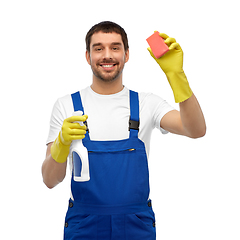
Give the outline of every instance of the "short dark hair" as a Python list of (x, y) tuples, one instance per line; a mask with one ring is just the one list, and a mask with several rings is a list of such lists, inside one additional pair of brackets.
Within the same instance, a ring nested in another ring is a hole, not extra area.
[(93, 26), (88, 32), (85, 39), (86, 43), (86, 49), (89, 53), (90, 51), (90, 46), (91, 38), (93, 34), (99, 32), (110, 33), (114, 32), (119, 34), (121, 35), (124, 46), (125, 51), (127, 51), (129, 48), (127, 35), (124, 29), (119, 25), (113, 22), (107, 21), (103, 21)]

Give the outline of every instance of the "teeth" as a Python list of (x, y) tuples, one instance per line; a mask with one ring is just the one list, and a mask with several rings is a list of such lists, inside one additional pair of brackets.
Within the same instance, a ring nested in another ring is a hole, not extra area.
[(110, 68), (114, 66), (112, 65), (101, 65), (106, 68)]

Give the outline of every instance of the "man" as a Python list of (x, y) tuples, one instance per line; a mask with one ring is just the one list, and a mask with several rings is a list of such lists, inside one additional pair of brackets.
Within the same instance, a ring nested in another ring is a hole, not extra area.
[[(147, 49), (165, 73), (174, 93), (175, 100), (180, 104), (180, 111), (175, 110), (161, 98), (155, 95), (147, 93), (138, 93), (128, 90), (123, 84), (122, 74), (124, 66), (129, 58), (129, 50), (127, 36), (123, 28), (113, 22), (101, 22), (90, 29), (86, 37), (86, 59), (92, 69), (93, 77), (91, 86), (76, 93), (58, 99), (54, 106), (51, 119), (49, 136), (47, 142), (47, 153), (42, 168), (43, 182), (50, 188), (54, 187), (65, 178), (68, 155), (73, 175), (71, 183), (71, 196), (64, 229), (64, 239), (109, 239), (152, 240), (156, 239), (155, 222), (154, 214), (149, 196), (149, 181), (147, 159), (149, 148), (151, 132), (156, 126), (164, 133), (169, 132), (194, 138), (203, 137), (206, 131), (205, 121), (199, 103), (190, 88), (182, 67), (183, 59), (182, 49), (176, 41), (165, 34), (161, 34), (169, 48), (169, 52), (159, 59), (154, 58), (151, 49)], [(72, 156), (72, 141), (83, 138), (83, 144), (88, 150), (89, 171), (90, 181), (78, 181), (74, 180), (75, 169), (74, 160)], [(81, 116), (73, 116), (73, 112), (80, 110), (85, 114)], [(77, 122), (88, 122), (83, 126)]]

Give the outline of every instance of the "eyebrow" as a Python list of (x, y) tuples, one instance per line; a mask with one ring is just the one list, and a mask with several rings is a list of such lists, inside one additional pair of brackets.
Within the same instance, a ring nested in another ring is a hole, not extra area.
[[(110, 44), (115, 46), (118, 45), (118, 46), (123, 45), (119, 42), (113, 42)], [(92, 45), (93, 48), (97, 46), (99, 46), (103, 45), (103, 44), (99, 42), (100, 43), (96, 43)]]

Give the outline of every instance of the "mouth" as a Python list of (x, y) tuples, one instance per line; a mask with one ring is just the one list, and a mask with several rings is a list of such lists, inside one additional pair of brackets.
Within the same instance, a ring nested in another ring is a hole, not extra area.
[(110, 63), (112, 64), (108, 63), (109, 64), (105, 63), (104, 64), (100, 64), (101, 67), (105, 70), (110, 71), (114, 69), (117, 64)]

